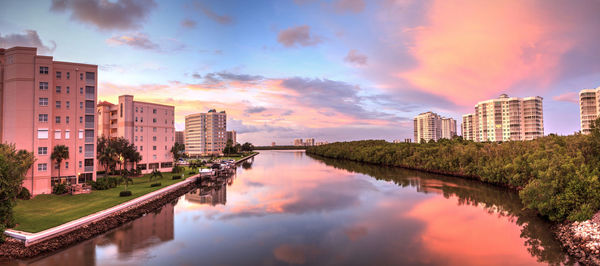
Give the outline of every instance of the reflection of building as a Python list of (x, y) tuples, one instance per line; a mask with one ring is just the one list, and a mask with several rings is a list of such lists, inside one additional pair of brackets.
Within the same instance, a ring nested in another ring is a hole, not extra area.
[(185, 144), (184, 133), (184, 131), (176, 131), (175, 134), (175, 142), (181, 144)]
[(501, 94), (499, 98), (479, 102), (475, 107), (475, 113), (464, 115), (462, 127), (463, 135), (467, 139), (472, 139), (475, 141), (492, 141), (496, 142), (505, 141), (530, 140), (544, 136), (543, 112), (543, 108), (542, 104), (543, 98), (538, 96), (522, 98), (514, 97), (509, 97), (505, 94)]
[(276, 146), (276, 142), (272, 142), (271, 145), (272, 147)]
[(599, 95), (600, 87), (594, 89), (585, 89), (580, 91), (579, 93), (580, 113), (581, 133), (585, 134), (589, 134), (591, 131), (591, 125), (593, 121), (597, 118), (598, 114), (598, 110), (600, 110), (600, 102), (598, 99)]
[(37, 55), (37, 49), (29, 47), (15, 47), (7, 49), (0, 49), (0, 143), (14, 143), (16, 148), (26, 150), (33, 153), (36, 160), (31, 169), (26, 174), (22, 184), (34, 195), (51, 192), (51, 180), (58, 180), (58, 170), (50, 156), (56, 144), (68, 146), (69, 158), (62, 161), (60, 172), (63, 179), (67, 178), (72, 183), (82, 183), (95, 179), (96, 167), (96, 136), (95, 129), (97, 89), (97, 65), (82, 64), (78, 63), (54, 61), (53, 57)]
[(156, 169), (163, 171), (171, 171), (173, 158), (170, 151), (175, 141), (174, 116), (174, 106), (165, 105), (138, 101), (134, 101), (134, 96), (130, 95), (121, 95), (118, 99), (118, 103), (114, 104), (107, 102), (102, 102), (98, 104), (98, 136), (104, 136), (108, 138), (113, 138), (122, 137), (133, 143), (143, 159), (136, 165), (146, 173)]
[(235, 146), (237, 142), (237, 134), (235, 130), (230, 130), (232, 131), (226, 131), (226, 141), (227, 143), (230, 139), (232, 141), (232, 145), (234, 145)]
[(226, 182), (221, 185), (217, 186), (212, 186), (202, 187), (195, 190), (186, 194), (185, 199), (189, 201), (201, 204), (207, 204), (213, 206), (220, 204), (225, 205), (226, 203)]
[(198, 113), (185, 116), (185, 140), (186, 152), (192, 156), (198, 156), (216, 154), (222, 154), (226, 144), (226, 115), (225, 111), (217, 112), (214, 108), (205, 113)]
[(137, 219), (121, 227), (115, 231), (106, 235), (117, 247), (119, 253), (130, 253), (138, 249), (144, 249), (158, 244), (164, 242), (169, 241), (174, 239), (174, 204), (168, 204), (163, 206), (158, 213), (150, 213), (143, 217)]

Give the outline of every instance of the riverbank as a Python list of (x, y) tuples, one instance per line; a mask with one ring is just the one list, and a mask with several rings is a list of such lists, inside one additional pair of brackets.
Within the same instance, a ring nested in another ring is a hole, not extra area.
[(12, 259), (29, 258), (61, 249), (101, 234), (127, 223), (155, 210), (160, 208), (166, 204), (175, 200), (196, 187), (195, 182), (189, 182), (184, 186), (166, 192), (147, 200), (113, 213), (101, 219), (79, 227), (69, 232), (58, 235), (46, 240), (27, 246), (21, 241), (11, 238), (7, 238), (5, 242), (0, 245), (0, 257)]
[[(308, 148), (306, 153), (330, 158), (343, 159), (380, 165), (392, 166), (479, 180), (487, 183), (510, 188), (517, 192), (524, 205), (557, 224), (589, 221), (600, 207), (600, 183), (594, 173), (598, 172), (600, 153), (600, 135), (549, 136), (530, 141), (498, 143), (477, 143), (460, 139), (421, 144), (411, 143), (394, 144), (383, 141), (360, 141), (336, 143)], [(577, 235), (558, 229), (554, 233), (568, 252), (578, 258), (582, 258), (576, 249), (569, 248), (569, 241), (577, 242)], [(579, 249), (586, 253), (582, 262), (593, 261), (600, 258), (597, 253)], [(589, 224), (593, 229), (600, 232), (599, 224)]]

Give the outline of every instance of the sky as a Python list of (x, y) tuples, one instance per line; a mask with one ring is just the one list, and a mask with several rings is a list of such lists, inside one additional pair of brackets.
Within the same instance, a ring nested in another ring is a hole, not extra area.
[(549, 0), (490, 1), (434, 0), (301, 0), (243, 1), (73, 0), (36, 1), (30, 0), (4, 0), (0, 12), (0, 47), (37, 46), (39, 54), (54, 56), (54, 60), (98, 64), (99, 100), (116, 101), (119, 95), (132, 94), (135, 100), (175, 105), (176, 130), (184, 130), (185, 115), (214, 109), (227, 111), (229, 129), (238, 131), (238, 142), (251, 142), (257, 145), (291, 145), (294, 138), (313, 138), (317, 141), (339, 141), (369, 139), (395, 140), (413, 137), (412, 118), (428, 110), (461, 122), (463, 114), (472, 113), (477, 102), (498, 97), (502, 93), (518, 97), (543, 96), (545, 133), (572, 134), (580, 129), (578, 91), (600, 86), (600, 0), (569, 1)]

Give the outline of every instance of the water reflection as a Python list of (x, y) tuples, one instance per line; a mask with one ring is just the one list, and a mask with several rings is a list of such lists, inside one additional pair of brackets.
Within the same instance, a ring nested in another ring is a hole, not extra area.
[(473, 181), (406, 170), (319, 158), (312, 158), (299, 151), (261, 151), (260, 155), (238, 168), (233, 178), (201, 183), (197, 189), (181, 197), (177, 203), (162, 209), (158, 214), (150, 214), (107, 234), (42, 259), (28, 263), (55, 264), (71, 259), (76, 264), (132, 264), (155, 265), (185, 264), (226, 265), (319, 265), (324, 264), (347, 265), (452, 265), (570, 263), (550, 233), (549, 224), (524, 208), (515, 193)]

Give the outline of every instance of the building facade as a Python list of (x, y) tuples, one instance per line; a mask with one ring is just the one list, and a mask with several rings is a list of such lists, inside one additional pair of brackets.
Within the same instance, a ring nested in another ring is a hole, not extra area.
[[(14, 144), (16, 148), (33, 152), (36, 159), (32, 168), (27, 172), (23, 184), (33, 195), (51, 193), (53, 184), (60, 182), (68, 182), (72, 184), (82, 183), (96, 179), (96, 129), (97, 65), (55, 61), (53, 57), (37, 55), (37, 49), (28, 47), (15, 47), (7, 49), (0, 49), (0, 142)], [(53, 150), (56, 145), (66, 145), (70, 156), (60, 164), (60, 179), (58, 175), (59, 170), (56, 164), (50, 158)]]
[(438, 114), (431, 112), (420, 113), (413, 121), (414, 125), (414, 138), (417, 143), (421, 143), (423, 140), (426, 141), (434, 140), (435, 141), (439, 140), (442, 136), (441, 118)]
[(184, 131), (175, 131), (175, 142), (181, 144), (185, 144)]
[(306, 138), (303, 144), (305, 145), (303, 146), (315, 146), (315, 139), (313, 138)]
[(294, 146), (303, 146), (304, 144), (303, 145), (303, 140), (301, 139), (294, 139)]
[(589, 134), (591, 132), (592, 122), (596, 120), (598, 116), (598, 111), (600, 108), (599, 104), (600, 102), (598, 98), (599, 96), (600, 87), (594, 89), (584, 89), (579, 92), (580, 116), (581, 133), (585, 134)]
[(226, 142), (230, 140), (232, 141), (232, 145), (234, 145), (235, 146), (237, 142), (237, 134), (235, 130), (231, 130), (233, 131), (226, 131)]
[(441, 120), (441, 124), (442, 128), (441, 133), (442, 133), (441, 138), (451, 139), (457, 136), (457, 127), (456, 120), (452, 118), (443, 118), (442, 116)]
[(185, 117), (185, 140), (186, 152), (191, 156), (219, 155), (222, 154), (226, 144), (226, 111), (217, 112), (214, 108), (205, 113), (198, 113), (189, 115)]
[(107, 102), (98, 103), (97, 109), (98, 117), (98, 136), (103, 136), (109, 138), (115, 138), (122, 137), (133, 143), (143, 159), (137, 165), (145, 174), (155, 169), (162, 171), (171, 171), (172, 167), (173, 159), (172, 155), (170, 151), (175, 141), (174, 116), (174, 106), (164, 105), (146, 102), (134, 101), (134, 96), (130, 95), (122, 95), (118, 97), (118, 103), (114, 104)]
[[(522, 98), (514, 97), (509, 97), (504, 93), (498, 98), (480, 102), (475, 107), (475, 113), (464, 115), (462, 128), (464, 139), (471, 139), (478, 142), (489, 141), (495, 142), (529, 140), (544, 136), (543, 109), (543, 98), (538, 96)], [(468, 138), (465, 134), (468, 134)]]

